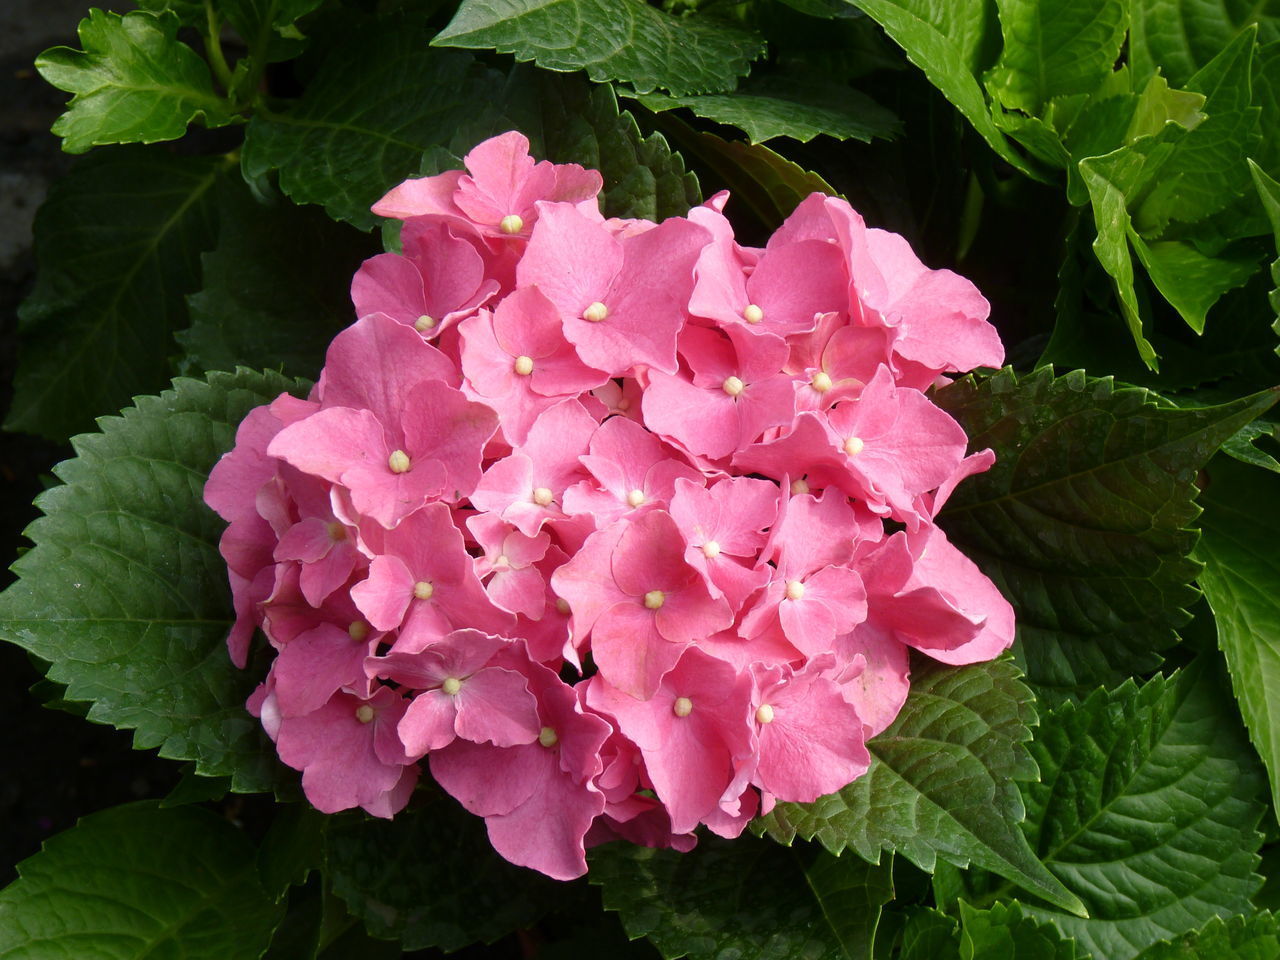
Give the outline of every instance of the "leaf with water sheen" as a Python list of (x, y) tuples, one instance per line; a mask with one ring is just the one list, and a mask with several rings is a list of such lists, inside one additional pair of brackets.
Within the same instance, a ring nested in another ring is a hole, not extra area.
[(936, 401), (965, 427), (973, 449), (993, 448), (998, 456), (993, 468), (962, 483), (938, 519), (952, 541), (978, 564), (1016, 608), (1018, 627), (1017, 655), (1025, 663), (1028, 679), (1042, 688), (1077, 693), (1157, 666), (1198, 595), (1192, 584), (1201, 567), (1194, 561), (1197, 471), (1228, 437), (1276, 403), (1276, 391), (1267, 391), (1218, 406), (1198, 408), (1163, 407), (1149, 391), (1087, 376), (1081, 370), (1055, 378), (1047, 367), (1020, 378), (1007, 370), (983, 380), (965, 378), (936, 393)]
[(100, 432), (73, 438), (76, 457), (53, 468), (61, 483), (36, 498), (43, 514), (24, 533), (35, 545), (12, 566), (19, 579), (0, 595), (0, 636), (49, 663), (48, 677), (67, 686), (66, 699), (90, 702), (89, 719), (133, 731), (136, 749), (159, 748), (160, 756), (194, 761), (199, 774), (231, 777), (235, 791), (265, 791), (297, 780), (280, 765), (257, 720), (244, 711), (244, 702), (256, 682), (253, 672), (235, 669), (224, 644), (233, 619), (226, 566), (216, 546), (225, 524), (203, 503), (202, 490), (211, 467), (232, 444), (236, 427), (249, 410), (287, 390), (302, 391), (302, 385), (275, 374), (212, 373), (207, 381), (181, 380), (159, 397), (141, 397), (119, 416), (99, 419)]

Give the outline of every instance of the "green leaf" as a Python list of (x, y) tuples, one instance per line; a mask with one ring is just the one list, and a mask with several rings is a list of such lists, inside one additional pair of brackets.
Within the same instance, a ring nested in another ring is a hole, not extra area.
[(961, 922), (960, 960), (1089, 960), (1089, 956), (1070, 939), (1064, 939), (1055, 927), (1024, 915), (1022, 907), (1017, 901), (998, 903), (986, 910), (977, 909), (962, 901), (958, 904)]
[(670, 114), (659, 117), (663, 130), (684, 154), (698, 161), (732, 193), (731, 202), (741, 202), (759, 222), (770, 230), (775, 229), (802, 200), (814, 192), (839, 195), (820, 175), (808, 171), (763, 145), (728, 141), (713, 134), (694, 130)]
[(891, 859), (877, 867), (851, 856), (836, 857), (812, 845), (787, 848), (746, 836), (731, 841), (706, 835), (692, 852), (684, 854), (621, 843), (609, 844), (591, 851), (589, 881), (602, 886), (605, 909), (617, 911), (630, 938), (647, 937), (666, 958), (688, 957), (694, 960), (733, 957), (743, 960), (809, 960), (817, 957), (844, 960), (871, 960), (876, 926), (882, 905), (893, 898)]
[(840, 791), (808, 804), (780, 803), (757, 827), (782, 843), (817, 837), (833, 854), (848, 849), (869, 860), (878, 861), (881, 850), (897, 851), (925, 870), (932, 870), (938, 857), (963, 867), (972, 864), (990, 869), (1068, 909), (1077, 909), (1080, 903), (1039, 864), (1017, 826), (1025, 812), (1015, 781), (1036, 779), (1037, 772), (1025, 748), (1034, 718), (1031, 693), (1018, 679), (1019, 671), (1009, 662), (989, 662), (958, 668), (945, 667), (922, 659), (913, 665), (911, 691), (894, 724), (867, 743), (872, 759), (868, 773)]
[(1159, 405), (1151, 392), (1074, 372), (1055, 379), (1047, 367), (1020, 378), (1007, 370), (981, 382), (967, 377), (936, 393), (935, 400), (964, 426), (973, 449), (994, 448), (997, 458), (994, 468), (961, 484), (938, 519), (952, 541), (983, 569), (1015, 607), (1018, 618), (1018, 656), (1025, 661), (1028, 679), (1041, 687), (1076, 693), (1101, 683), (1113, 683), (1160, 664), (1159, 651), (1176, 642), (1175, 629), (1188, 619), (1185, 610), (1198, 596), (1191, 583), (1200, 567), (1190, 556), (1196, 540), (1195, 480), (1198, 469), (1229, 436), (1277, 402), (1275, 390), (1214, 407), (1186, 409)]
[(321, 211), (280, 200), (269, 207), (255, 202), (243, 183), (227, 184), (221, 194), (219, 234), (216, 247), (203, 255), (203, 285), (199, 292), (187, 297), (192, 326), (176, 335), (186, 354), (180, 371), (185, 374), (234, 369), (240, 365), (277, 369), (291, 376), (317, 377), (330, 339), (353, 321), (349, 290), (352, 277), (364, 259), (382, 251), (371, 237), (328, 219)]
[(277, 804), (274, 816), (258, 850), (257, 863), (260, 881), (267, 893), (278, 901), (288, 893), (290, 887), (304, 884), (312, 872), (321, 866), (326, 818), (307, 803)]
[(173, 332), (188, 323), (184, 295), (199, 286), (201, 251), (213, 245), (217, 221), (216, 186), (227, 168), (221, 159), (175, 156), (137, 146), (100, 152), (79, 162), (68, 176), (55, 183), (35, 220), (38, 283), (19, 311), (20, 351), (14, 398), (5, 427), (60, 439), (93, 426), (93, 417), (125, 406), (133, 395), (160, 390), (168, 381)]
[(1040, 115), (1043, 106), (1054, 97), (1092, 92), (1113, 69), (1129, 26), (1126, 0), (997, 0), (1004, 41), (1000, 59), (986, 80), (987, 89), (999, 103), (1032, 116)]
[(739, 77), (747, 73), (750, 62), (764, 53), (764, 41), (756, 34), (704, 16), (673, 17), (639, 0), (464, 0), (450, 24), (432, 40), (433, 45), (496, 50), (551, 70), (570, 72), (582, 69), (595, 81), (618, 80), (628, 82), (643, 94), (662, 87), (677, 96), (731, 90)]
[(19, 879), (0, 892), (0, 956), (14, 960), (101, 957), (122, 960), (181, 956), (185, 960), (220, 960), (258, 957), (266, 948), (281, 912), (256, 882), (252, 845), (243, 833), (221, 818), (196, 807), (164, 809), (151, 802), (114, 807), (81, 819), (77, 825), (47, 840), (41, 852), (18, 864)]
[(910, 60), (923, 70), (930, 82), (941, 91), (982, 136), (996, 153), (1023, 173), (1036, 177), (1035, 172), (1011, 146), (993, 120), (975, 74), (978, 68), (986, 29), (986, 4), (981, 0), (951, 0), (945, 4), (928, 0), (850, 0), (878, 22), (904, 50)]
[(1096, 230), (1093, 246), (1094, 253), (1114, 282), (1123, 317), (1143, 361), (1152, 371), (1158, 371), (1159, 367), (1155, 351), (1145, 334), (1143, 322), (1134, 287), (1133, 265), (1127, 240), (1133, 231), (1124, 191), (1118, 182), (1123, 178), (1116, 173), (1137, 162), (1136, 157), (1123, 153), (1123, 148), (1104, 157), (1088, 158), (1080, 162), (1078, 167), (1091, 201)]
[(1142, 80), (1158, 70), (1174, 84), (1181, 86), (1223, 49), (1249, 24), (1258, 23), (1260, 40), (1268, 42), (1280, 36), (1280, 17), (1255, 0), (1133, 0), (1130, 62)]
[(1198, 580), (1214, 613), (1218, 631), (1218, 642), (1227, 662), (1235, 695), (1251, 739), (1268, 770), (1273, 797), (1280, 797), (1280, 552), (1280, 523), (1271, 507), (1280, 488), (1280, 476), (1221, 457), (1208, 468), (1209, 481), (1202, 498), (1205, 510), (1201, 519), (1202, 533), (1196, 556), (1206, 564)]
[(1023, 829), (1042, 860), (1089, 908), (1089, 920), (1027, 905), (1028, 914), (1052, 923), (1096, 957), (1129, 960), (1149, 944), (1196, 929), (1216, 915), (1226, 916), (1250, 909), (1249, 898), (1262, 881), (1255, 873), (1262, 836), (1255, 829), (1263, 808), (1257, 801), (1264, 779), (1236, 717), (1229, 691), (1211, 666), (1199, 662), (1167, 680), (1158, 676), (1140, 689), (1130, 680), (1115, 691), (1099, 690), (1080, 706), (1068, 701), (1044, 717), (1031, 750), (1041, 770), (1042, 782), (1024, 786), (1029, 813)]
[(568, 893), (565, 885), (509, 863), (492, 850), (481, 818), (470, 815), (451, 798), (433, 790), (421, 805), (405, 810), (389, 821), (370, 818), (360, 813), (342, 814), (329, 820), (325, 842), (326, 873), (333, 890), (375, 937), (401, 940), (406, 951), (434, 947), (450, 952), (480, 940), (488, 943), (537, 921), (553, 905), (563, 905)]
[(1138, 960), (1261, 960), (1271, 960), (1280, 955), (1280, 932), (1275, 915), (1265, 912), (1227, 918), (1214, 917), (1201, 930), (1185, 934), (1171, 942), (1162, 942), (1149, 947), (1139, 955)]
[(195, 803), (216, 802), (225, 798), (231, 787), (230, 777), (208, 777), (195, 773), (195, 764), (184, 764), (181, 779), (160, 803), (161, 807), (176, 807)]
[[(1278, 319), (1272, 328), (1280, 334), (1280, 185), (1260, 168), (1257, 164), (1250, 160), (1249, 165), (1254, 184), (1268, 218), (1271, 222), (1277, 249), (1277, 259), (1271, 263), (1271, 276), (1274, 286), (1269, 296), (1271, 306)], [(1280, 346), (1276, 350), (1280, 354)]]
[(656, 112), (685, 107), (697, 116), (737, 127), (746, 132), (751, 143), (758, 143), (784, 136), (805, 143), (822, 134), (838, 139), (856, 139), (866, 142), (876, 137), (890, 139), (897, 135), (901, 126), (896, 116), (866, 95), (846, 84), (791, 76), (774, 76), (750, 81), (737, 91), (721, 94), (675, 97), (657, 93), (632, 95), (646, 107)]
[(0, 596), (0, 636), (50, 663), (48, 677), (67, 686), (67, 699), (92, 702), (89, 719), (133, 731), (136, 749), (159, 748), (160, 756), (193, 761), (204, 776), (230, 776), (237, 792), (263, 791), (297, 779), (283, 772), (259, 724), (242, 706), (257, 678), (232, 666), (224, 644), (233, 619), (225, 564), (216, 547), (224, 525), (203, 503), (202, 490), (211, 467), (232, 444), (236, 426), (250, 409), (300, 385), (273, 374), (211, 373), (208, 382), (181, 380), (159, 397), (142, 397), (120, 416), (100, 419), (101, 433), (81, 435), (72, 441), (77, 457), (54, 468), (62, 484), (43, 493), (35, 502), (43, 513), (24, 533), (36, 544), (12, 566), (19, 579)]
[(237, 120), (226, 102), (215, 93), (207, 64), (189, 47), (175, 38), (180, 23), (176, 14), (132, 11), (123, 16), (93, 8), (77, 28), (83, 52), (67, 47), (53, 47), (36, 58), (35, 67), (49, 84), (74, 95), (66, 112), (53, 123), (52, 132), (63, 138), (63, 150), (80, 154), (97, 145), (134, 142), (151, 143), (182, 138), (192, 120), (199, 118), (207, 127), (219, 127)]
[(1145, 241), (1137, 232), (1131, 229), (1128, 238), (1156, 287), (1197, 334), (1204, 333), (1207, 312), (1227, 291), (1246, 284), (1257, 270), (1257, 257), (1249, 252), (1232, 256), (1206, 256), (1190, 243), (1180, 240)]
[(1280, 474), (1280, 462), (1255, 443), (1265, 437), (1280, 439), (1280, 424), (1266, 421), (1255, 421), (1246, 425), (1223, 444), (1222, 452), (1240, 462)]
[(1203, 110), (1206, 118), (1171, 144), (1173, 149), (1158, 155), (1161, 162), (1144, 164), (1141, 181), (1126, 188), (1135, 227), (1146, 238), (1158, 237), (1171, 221), (1195, 223), (1225, 208), (1235, 196), (1247, 190), (1248, 178), (1245, 160), (1258, 139), (1259, 108), (1251, 105), (1251, 77), (1255, 30), (1247, 29), (1186, 82), (1187, 90), (1205, 95)]
[(934, 909), (924, 909), (913, 913), (904, 927), (902, 941), (902, 948), (899, 960), (959, 960), (958, 928), (956, 921), (951, 917)]
[(395, 16), (384, 21), (352, 21), (339, 46), (317, 52), (319, 66), (300, 99), (283, 109), (260, 110), (249, 124), (241, 159), (244, 175), (252, 182), (277, 169), (281, 188), (295, 203), (321, 203), (330, 216), (369, 230), (377, 221), (368, 208), (393, 186), (409, 176), (437, 172), (428, 161), (424, 170), (424, 152), (450, 142), (456, 130), (472, 121), (478, 108), (501, 97), (503, 75), (479, 64), (470, 54), (428, 49), (429, 29), (415, 19)]

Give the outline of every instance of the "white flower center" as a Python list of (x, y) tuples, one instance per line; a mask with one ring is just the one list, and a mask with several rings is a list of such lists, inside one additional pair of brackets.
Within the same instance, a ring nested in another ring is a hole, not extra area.
[(651, 610), (658, 610), (665, 604), (665, 595), (663, 591), (659, 590), (651, 590), (646, 593), (644, 597), (644, 606)]
[(767, 724), (773, 721), (774, 717), (774, 711), (771, 705), (767, 704), (763, 704), (757, 708), (755, 715), (756, 720), (762, 724)]
[(702, 545), (701, 549), (705, 557), (709, 559), (713, 559), (719, 556), (721, 548), (717, 541), (709, 540)]
[(547, 506), (551, 504), (554, 496), (553, 492), (550, 488), (542, 487), (535, 487), (532, 493), (532, 498), (534, 503), (541, 506)]
[(369, 724), (374, 718), (374, 709), (367, 704), (363, 704), (355, 709), (355, 718), (362, 724)]
[(351, 623), (348, 628), (348, 634), (353, 641), (359, 643), (365, 641), (370, 631), (370, 625), (366, 622), (362, 620), (356, 620)]
[(811, 387), (815, 392), (822, 393), (828, 392), (833, 386), (831, 378), (826, 372), (820, 370), (815, 372), (810, 382)]
[(762, 308), (753, 303), (746, 306), (743, 311), (743, 318), (750, 324), (758, 324), (764, 320), (764, 312)]
[(543, 747), (548, 748), (555, 746), (558, 741), (558, 735), (554, 728), (547, 726), (541, 728), (538, 737), (538, 741)]
[(599, 301), (594, 301), (585, 310), (583, 314), (583, 319), (592, 322), (600, 322), (606, 319), (608, 315), (608, 309), (605, 304)]
[(423, 333), (436, 327), (438, 321), (429, 315), (420, 315), (414, 323), (415, 330), (421, 333)]
[(851, 436), (844, 441), (843, 448), (844, 452), (852, 457), (857, 455), (864, 449), (864, 443), (862, 439), (855, 436)]
[(797, 600), (803, 598), (805, 591), (805, 586), (800, 580), (791, 580), (787, 581), (785, 589), (786, 597), (792, 600)]
[(790, 487), (790, 492), (794, 495), (799, 495), (808, 494), (811, 488), (804, 478), (800, 478), (791, 482)]
[(388, 466), (392, 473), (397, 474), (402, 474), (407, 472), (411, 469), (412, 463), (410, 458), (405, 451), (398, 449), (392, 452), (388, 459)]
[(493, 565), (494, 569), (499, 570), (506, 570), (510, 565), (509, 558), (504, 554), (499, 556), (494, 560)]
[(727, 395), (734, 397), (738, 396), (744, 390), (745, 386), (742, 380), (735, 376), (730, 376), (723, 381), (722, 388)]
[(633, 489), (626, 495), (626, 501), (630, 507), (637, 507), (641, 505), (645, 502), (645, 495), (643, 491), (639, 489)]
[(528, 376), (533, 371), (533, 362), (532, 358), (526, 355), (520, 355), (515, 358), (514, 365), (514, 372), (519, 375), (524, 376)]
[(524, 228), (524, 221), (522, 217), (516, 214), (510, 214), (503, 217), (498, 225), (502, 233), (509, 235), (517, 234)]
[(442, 683), (441, 688), (444, 693), (451, 696), (455, 695), (460, 691), (462, 684), (460, 679), (453, 677), (447, 677)]
[(424, 580), (416, 582), (413, 587), (413, 593), (414, 597), (420, 600), (427, 600), (431, 599), (434, 593), (434, 587), (432, 583)]
[(673, 708), (673, 713), (678, 717), (686, 717), (692, 712), (693, 706), (692, 701), (686, 697), (679, 697), (674, 701)]

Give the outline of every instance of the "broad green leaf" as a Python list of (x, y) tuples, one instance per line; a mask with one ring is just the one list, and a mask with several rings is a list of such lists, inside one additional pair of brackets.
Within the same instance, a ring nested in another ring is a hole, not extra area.
[(5, 427), (62, 439), (93, 426), (93, 417), (124, 407), (133, 395), (161, 390), (169, 379), (174, 332), (189, 323), (184, 296), (200, 285), (200, 252), (213, 246), (217, 229), (216, 185), (227, 173), (226, 161), (213, 158), (174, 156), (161, 151), (132, 146), (101, 151), (79, 162), (68, 176), (55, 183), (35, 220), (38, 283), (19, 311), (20, 354), (13, 401)]
[(1042, 861), (1088, 906), (1088, 920), (1030, 904), (1027, 913), (1051, 923), (1096, 957), (1130, 960), (1152, 943), (1195, 930), (1215, 916), (1228, 916), (1250, 909), (1249, 899), (1262, 882), (1255, 872), (1262, 837), (1255, 829), (1263, 809), (1257, 800), (1265, 780), (1239, 724), (1228, 688), (1211, 664), (1195, 663), (1168, 680), (1158, 676), (1139, 689), (1130, 680), (1114, 691), (1098, 690), (1081, 705), (1068, 701), (1043, 717), (1031, 750), (1041, 770), (1041, 782), (1024, 785), (1028, 814), (1023, 828)]
[(1280, 476), (1224, 458), (1217, 458), (1208, 469), (1208, 483), (1202, 498), (1205, 511), (1201, 518), (1202, 535), (1195, 553), (1205, 565), (1198, 578), (1216, 618), (1219, 645), (1227, 662), (1237, 702), (1252, 740), (1268, 771), (1273, 797), (1280, 797), (1280, 548), (1280, 523), (1271, 507), (1280, 491)]
[(883, 850), (896, 851), (925, 870), (932, 870), (938, 857), (963, 867), (972, 864), (997, 872), (1019, 885), (1071, 910), (1080, 905), (1036, 860), (1017, 825), (1025, 814), (1016, 781), (1036, 779), (1037, 772), (1023, 744), (1029, 739), (1034, 716), (1031, 693), (1018, 679), (1019, 671), (1009, 662), (988, 662), (954, 669), (921, 660), (913, 666), (910, 696), (892, 725), (868, 743), (872, 761), (868, 773), (838, 792), (808, 804), (780, 803), (757, 827), (781, 842), (816, 838), (833, 853), (849, 850), (875, 863)]
[(1004, 41), (1000, 59), (985, 81), (988, 90), (999, 103), (1032, 116), (1040, 115), (1043, 106), (1054, 97), (1092, 92), (1113, 69), (1129, 26), (1126, 0), (997, 0)]
[(563, 905), (572, 888), (505, 861), (490, 846), (482, 819), (471, 815), (439, 791), (432, 791), (421, 804), (409, 807), (389, 821), (371, 818), (357, 812), (331, 818), (325, 832), (325, 872), (332, 889), (375, 937), (400, 940), (407, 951), (436, 946), (447, 953), (480, 940), (488, 943), (537, 921), (553, 905)]
[(1160, 405), (1149, 391), (1088, 377), (1080, 370), (1057, 378), (1044, 368), (1020, 378), (1007, 370), (981, 382), (967, 377), (936, 393), (935, 400), (964, 426), (973, 449), (994, 448), (997, 458), (994, 468), (961, 484), (938, 519), (952, 541), (985, 571), (1013, 604), (1018, 616), (1017, 655), (1025, 662), (1028, 679), (1043, 688), (1076, 693), (1159, 665), (1160, 651), (1177, 641), (1175, 629), (1188, 619), (1185, 609), (1198, 597), (1192, 583), (1201, 568), (1190, 556), (1196, 541), (1196, 472), (1226, 439), (1276, 402), (1274, 390), (1215, 407), (1185, 409)]
[(354, 320), (349, 294), (350, 280), (364, 259), (382, 251), (371, 237), (330, 220), (319, 209), (298, 207), (282, 199), (269, 206), (256, 203), (243, 183), (229, 183), (221, 193), (218, 245), (203, 255), (203, 283), (200, 291), (187, 297), (192, 326), (176, 335), (186, 354), (180, 372), (190, 374), (213, 370), (231, 370), (241, 365), (277, 369), (291, 376), (317, 377), (330, 339)]
[(368, 230), (377, 222), (368, 208), (393, 186), (409, 176), (436, 172), (424, 166), (424, 151), (449, 144), (455, 131), (474, 119), (477, 110), (500, 97), (503, 75), (479, 64), (470, 54), (427, 48), (430, 32), (424, 25), (404, 16), (380, 21), (355, 21), (340, 45), (318, 52), (320, 63), (301, 99), (286, 106), (258, 111), (248, 126), (240, 163), (250, 182), (278, 169), (281, 189), (297, 203), (321, 203), (330, 216)]
[(74, 95), (66, 112), (54, 124), (51, 132), (63, 138), (63, 150), (81, 154), (96, 145), (134, 142), (151, 143), (182, 138), (192, 120), (199, 118), (207, 127), (220, 127), (236, 120), (225, 101), (215, 93), (207, 64), (191, 48), (175, 39), (180, 22), (176, 14), (132, 11), (123, 16), (93, 8), (77, 29), (83, 51), (61, 46), (47, 50), (36, 59), (36, 68), (48, 83)]
[(891, 859), (876, 867), (851, 855), (836, 857), (810, 844), (788, 848), (746, 836), (731, 841), (706, 835), (689, 854), (616, 842), (591, 851), (589, 881), (603, 887), (604, 908), (618, 912), (630, 938), (647, 937), (666, 958), (764, 960), (871, 960), (877, 920), (882, 906), (893, 898)]
[(1268, 218), (1272, 226), (1278, 257), (1272, 262), (1270, 272), (1274, 286), (1269, 296), (1271, 307), (1277, 318), (1274, 328), (1280, 334), (1280, 184), (1261, 169), (1257, 164), (1250, 160), (1249, 165), (1254, 184)]
[(1142, 80), (1158, 70), (1176, 86), (1181, 86), (1223, 49), (1244, 29), (1255, 22), (1259, 25), (1259, 37), (1265, 43), (1280, 37), (1280, 12), (1254, 0), (1135, 0), (1132, 4), (1132, 26), (1129, 61)]
[(1170, 942), (1157, 943), (1139, 954), (1138, 960), (1244, 960), (1271, 960), (1280, 955), (1280, 927), (1275, 916), (1267, 911), (1224, 919), (1217, 916), (1198, 931), (1185, 934)]
[(303, 36), (294, 23), (315, 10), (325, 0), (219, 0), (218, 5), (236, 31), (256, 52), (270, 62), (285, 60), (301, 52)]
[(770, 230), (775, 229), (804, 198), (815, 192), (837, 195), (836, 191), (817, 174), (807, 171), (764, 145), (725, 140), (713, 134), (694, 130), (672, 115), (660, 117), (662, 128), (680, 151), (702, 164), (732, 195), (731, 201), (743, 204), (759, 222)]
[(160, 803), (161, 807), (174, 807), (197, 803), (221, 801), (231, 789), (230, 777), (210, 777), (197, 774), (194, 764), (183, 764), (182, 776), (179, 781)]
[(19, 879), (0, 892), (0, 956), (8, 960), (53, 960), (57, 958), (105, 958), (129, 960), (181, 957), (185, 960), (221, 960), (259, 957), (266, 948), (281, 912), (257, 882), (252, 845), (243, 832), (221, 817), (195, 807), (161, 808), (152, 802), (111, 808), (81, 819), (77, 825), (47, 840), (41, 852), (18, 864)]
[(1262, 169), (1273, 177), (1280, 176), (1280, 38), (1262, 46), (1256, 51), (1254, 59), (1253, 103), (1261, 109), (1260, 129), (1262, 133), (1262, 140), (1252, 157)]
[(463, 0), (451, 23), (431, 41), (435, 46), (493, 49), (550, 70), (569, 72), (584, 69), (594, 81), (618, 80), (630, 83), (644, 94), (660, 87), (677, 96), (731, 90), (753, 61), (765, 51), (761, 37), (730, 24), (699, 15), (677, 18), (639, 0)]
[(304, 884), (312, 872), (321, 866), (326, 818), (309, 804), (304, 803), (276, 804), (272, 821), (264, 836), (257, 854), (257, 864), (260, 880), (266, 892), (277, 900), (283, 899), (290, 887)]
[(1245, 284), (1257, 270), (1257, 257), (1247, 252), (1241, 255), (1211, 257), (1202, 253), (1191, 243), (1181, 240), (1146, 241), (1134, 230), (1129, 231), (1129, 240), (1155, 286), (1197, 334), (1204, 333), (1207, 312), (1228, 291)]
[(731, 93), (677, 97), (657, 93), (633, 95), (645, 107), (656, 112), (684, 107), (689, 109), (697, 116), (737, 127), (746, 132), (751, 143), (758, 143), (784, 136), (805, 143), (822, 134), (835, 138), (868, 141), (875, 137), (890, 139), (897, 135), (901, 125), (896, 117), (865, 94), (846, 84), (777, 76), (749, 82)]
[(1255, 31), (1247, 28), (1227, 47), (1187, 81), (1186, 90), (1206, 96), (1203, 108), (1205, 119), (1175, 141), (1159, 163), (1144, 164), (1141, 181), (1125, 188), (1136, 229), (1146, 238), (1158, 237), (1170, 222), (1194, 223), (1223, 209), (1237, 195), (1247, 190), (1248, 174), (1245, 160), (1258, 140), (1259, 107), (1251, 106), (1251, 76)]
[(1024, 173), (1035, 176), (1031, 167), (1010, 145), (992, 119), (982, 90), (975, 76), (987, 27), (986, 4), (981, 0), (949, 0), (945, 4), (933, 0), (850, 0), (878, 22), (904, 50), (907, 56), (967, 119), (998, 155)]
[(1089, 960), (1088, 955), (1071, 940), (1064, 938), (1052, 924), (1044, 923), (1025, 915), (1018, 901), (996, 904), (989, 909), (977, 909), (962, 901), (959, 905), (960, 923), (960, 960)]
[(955, 919), (935, 909), (923, 909), (912, 914), (903, 929), (902, 948), (898, 960), (959, 960), (958, 927)]
[(224, 524), (203, 504), (202, 491), (211, 467), (232, 444), (236, 426), (250, 409), (300, 385), (274, 374), (212, 373), (207, 381), (179, 380), (160, 397), (143, 397), (119, 416), (99, 419), (100, 433), (73, 438), (76, 457), (54, 468), (62, 484), (43, 493), (35, 502), (44, 514), (24, 532), (36, 544), (12, 566), (19, 579), (0, 596), (0, 636), (49, 663), (48, 677), (67, 686), (67, 699), (91, 702), (89, 719), (134, 731), (135, 748), (159, 748), (160, 756), (193, 761), (204, 776), (231, 776), (235, 791), (263, 791), (293, 780), (276, 761), (274, 749), (243, 705), (257, 678), (232, 666), (224, 643), (233, 618), (225, 565), (217, 546)]

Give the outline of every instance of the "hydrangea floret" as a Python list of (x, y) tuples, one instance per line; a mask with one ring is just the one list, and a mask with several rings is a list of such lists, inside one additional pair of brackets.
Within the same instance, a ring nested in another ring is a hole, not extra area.
[(238, 614), (228, 649), (242, 667), (258, 628), (278, 653), (249, 704), (318, 809), (391, 816), (407, 804), (425, 763), (436, 783), (486, 823), (492, 844), (505, 858), (563, 880), (585, 873), (587, 847), (615, 838), (688, 850), (700, 825), (729, 838), (780, 800), (806, 802), (843, 787), (868, 770), (867, 740), (892, 722), (909, 692), (909, 648), (952, 665), (994, 658), (1013, 641), (1013, 611), (990, 581), (948, 541), (933, 519), (958, 481), (992, 464), (989, 450), (966, 456), (967, 436), (927, 393), (951, 375), (1004, 360), (984, 299), (967, 279), (922, 265), (901, 237), (867, 226), (845, 200), (814, 194), (758, 249), (739, 244), (723, 211), (727, 194), (663, 223), (602, 217), (597, 172), (533, 160), (523, 135), (512, 131), (475, 147), (462, 170), (404, 182), (373, 209), (402, 222), (403, 253), (372, 257), (351, 284), (358, 320), (332, 342), (320, 380), (305, 401), (286, 395), (248, 415), (206, 486), (206, 500), (229, 523), (221, 542)]

